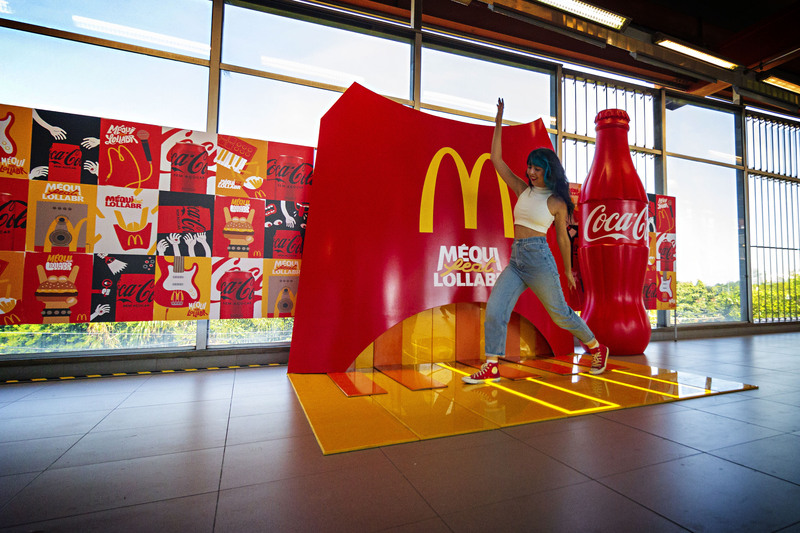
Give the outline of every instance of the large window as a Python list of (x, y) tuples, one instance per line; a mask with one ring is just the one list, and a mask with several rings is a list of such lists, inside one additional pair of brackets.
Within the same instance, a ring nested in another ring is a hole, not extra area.
[(741, 261), (743, 257), (742, 241), (744, 220), (741, 204), (739, 176), (742, 172), (734, 166), (741, 163), (741, 155), (737, 153), (735, 129), (736, 115), (732, 112), (690, 104), (681, 100), (671, 99), (667, 101), (666, 130), (666, 149), (671, 154), (680, 154), (684, 157), (670, 156), (667, 165), (668, 194), (676, 197), (677, 211), (676, 223), (678, 237), (677, 270), (677, 323), (740, 321), (744, 319), (741, 312)]

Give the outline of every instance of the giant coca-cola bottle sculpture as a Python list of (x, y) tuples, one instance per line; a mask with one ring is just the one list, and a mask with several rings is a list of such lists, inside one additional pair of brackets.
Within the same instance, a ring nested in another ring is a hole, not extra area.
[(595, 120), (597, 137), (594, 159), (579, 197), (581, 220), (578, 255), (585, 289), (585, 303), (581, 315), (600, 342), (608, 346), (611, 355), (631, 355), (643, 353), (650, 340), (651, 327), (643, 301), (643, 287), (648, 257), (647, 225), (648, 203), (643, 185), (634, 167), (628, 146), (629, 117), (624, 110), (609, 109), (599, 112)]

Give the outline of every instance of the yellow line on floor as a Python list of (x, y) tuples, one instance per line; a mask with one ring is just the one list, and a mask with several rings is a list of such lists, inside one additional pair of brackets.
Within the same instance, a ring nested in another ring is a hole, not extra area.
[(648, 380), (677, 385), (684, 387), (697, 389), (698, 390), (702, 390), (709, 394), (715, 392), (706, 388), (685, 384), (680, 383), (673, 381), (665, 380), (649, 376), (627, 372), (615, 369), (611, 371), (614, 372), (619, 373)]
[[(625, 387), (653, 393), (664, 396), (677, 399), (681, 399), (681, 396), (646, 388), (620, 382), (587, 373), (582, 373), (579, 375), (607, 382)], [(666, 382), (674, 385), (678, 385), (677, 383), (671, 382)]]

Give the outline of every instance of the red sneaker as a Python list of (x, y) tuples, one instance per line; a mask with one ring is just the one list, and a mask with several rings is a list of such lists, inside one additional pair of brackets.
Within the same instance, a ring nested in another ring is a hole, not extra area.
[(481, 383), (487, 380), (496, 382), (500, 380), (498, 364), (497, 362), (490, 362), (486, 361), (482, 366), (480, 370), (469, 376), (463, 376), (462, 381), (468, 384), (476, 384)]
[(599, 344), (596, 348), (588, 350), (592, 357), (592, 361), (590, 373), (594, 375), (601, 374), (605, 371), (607, 365), (607, 361), (609, 350), (605, 345)]

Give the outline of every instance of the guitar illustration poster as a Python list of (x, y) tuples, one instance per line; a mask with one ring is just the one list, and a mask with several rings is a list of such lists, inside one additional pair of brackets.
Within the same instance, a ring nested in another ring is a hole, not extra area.
[(24, 251), (26, 238), (28, 197), (29, 185), (28, 180), (24, 180), (8, 178), (0, 178), (0, 250), (19, 251)]
[(6, 177), (27, 179), (30, 169), (31, 139), (31, 109), (4, 105), (0, 105), (0, 177)]
[(24, 307), (28, 323), (65, 323), (88, 322), (90, 318), (91, 290), (92, 254), (75, 253), (59, 251), (49, 252), (29, 252), (25, 254), (23, 286)]
[(25, 252), (10, 252), (0, 251), (0, 325), (12, 325), (22, 323), (25, 318), (23, 307), (23, 286), (20, 282), (23, 278)]
[(211, 285), (211, 319), (229, 319), (262, 318), (262, 289), (264, 269), (264, 261), (260, 259), (236, 258), (218, 258), (213, 258)]
[(159, 191), (151, 189), (141, 189), (137, 190), (126, 188), (99, 185), (97, 203), (95, 252), (106, 253), (117, 253), (140, 254), (155, 253), (155, 245)]
[(99, 184), (138, 189), (157, 189), (159, 185), (159, 163), (161, 155), (161, 144), (162, 128), (158, 126), (107, 119), (101, 119), (101, 140), (99, 168)]
[(95, 234), (95, 213), (97, 201), (97, 186), (87, 184), (31, 181), (28, 198), (28, 219), (26, 237), (26, 249), (31, 251), (54, 252), (76, 252), (81, 253), (94, 251), (92, 238)]
[(32, 121), (30, 179), (72, 183), (80, 183), (97, 185), (99, 172), (100, 118), (50, 111), (32, 109)]
[(159, 196), (157, 243), (156, 248), (157, 255), (201, 257), (211, 257), (213, 244), (214, 196), (209, 195), (160, 191)]
[(155, 283), (155, 255), (135, 255), (98, 253), (94, 255), (92, 279), (91, 322), (152, 321)]
[(211, 257), (188, 257), (180, 256), (170, 257), (156, 256), (156, 271), (154, 297), (154, 308), (153, 319), (158, 320), (195, 320), (208, 319), (210, 315)]
[(228, 196), (265, 199), (264, 185), (266, 181), (267, 163), (267, 141), (243, 138), (227, 135), (218, 135), (218, 146), (215, 161), (217, 165), (216, 174), (216, 194)]

